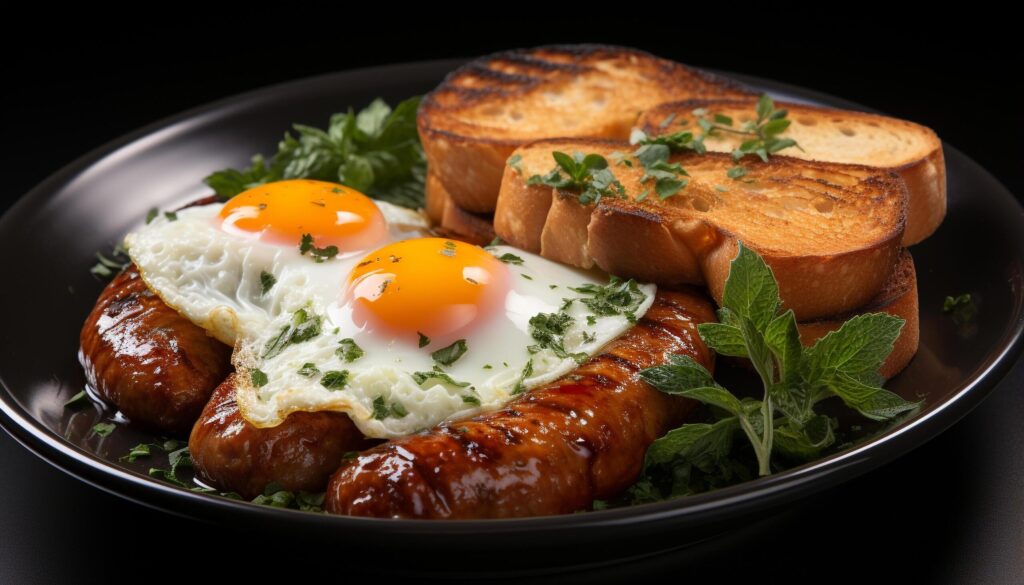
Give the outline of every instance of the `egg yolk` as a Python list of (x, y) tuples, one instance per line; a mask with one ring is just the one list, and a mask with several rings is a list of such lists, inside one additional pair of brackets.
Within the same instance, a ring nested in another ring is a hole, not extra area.
[(364, 250), (381, 242), (386, 236), (386, 222), (379, 208), (364, 194), (343, 185), (318, 180), (296, 179), (268, 183), (247, 190), (230, 199), (220, 211), (221, 228), (230, 233), (283, 245), (299, 247), (305, 233), (313, 237), (313, 245), (320, 248), (335, 246), (342, 252)]
[(510, 287), (508, 267), (480, 247), (441, 238), (420, 238), (401, 241), (385, 246), (364, 257), (349, 275), (346, 298), (352, 303), (352, 315), (356, 325), (410, 342), (420, 342), (420, 333), (430, 339), (432, 347), (439, 349), (461, 337), (471, 326), (491, 317), (502, 314), (505, 300)]

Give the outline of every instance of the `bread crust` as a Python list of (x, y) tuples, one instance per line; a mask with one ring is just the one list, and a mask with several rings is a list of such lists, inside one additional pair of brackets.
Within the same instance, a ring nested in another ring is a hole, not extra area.
[[(490, 213), (494, 211), (505, 162), (516, 147), (530, 141), (551, 136), (576, 136), (625, 139), (642, 111), (658, 103), (682, 97), (743, 97), (753, 93), (737, 81), (701, 71), (631, 48), (592, 44), (554, 45), (500, 52), (479, 58), (451, 72), (436, 89), (425, 97), (418, 110), (417, 125), (429, 166), (459, 207), (471, 213)], [(616, 87), (628, 87), (629, 92), (599, 88), (603, 95), (596, 98), (608, 100), (610, 113), (600, 116), (580, 115), (571, 126), (557, 109), (536, 98), (546, 91), (558, 92), (595, 79), (620, 82)], [(505, 104), (515, 104), (523, 121), (543, 122), (539, 128), (523, 132), (524, 124), (516, 119), (495, 122), (489, 111), (498, 111)]]
[(428, 171), (425, 188), (427, 213), (432, 222), (445, 234), (459, 240), (479, 245), (485, 245), (494, 240), (495, 234), (490, 215), (470, 213), (454, 203), (436, 175)]
[[(857, 234), (860, 243), (826, 253), (785, 246), (785, 242), (766, 245), (748, 234), (733, 232), (708, 215), (668, 205), (652, 197), (643, 202), (607, 197), (596, 204), (580, 205), (577, 193), (528, 184), (523, 170), (506, 168), (495, 216), (495, 232), (508, 243), (557, 261), (586, 268), (596, 267), (621, 277), (670, 286), (685, 284), (706, 285), (714, 299), (720, 301), (731, 261), (736, 255), (740, 238), (765, 258), (778, 280), (785, 308), (792, 308), (799, 320), (809, 320), (841, 313), (865, 305), (879, 292), (889, 277), (897, 257), (905, 223), (906, 203), (905, 186), (895, 174), (864, 167), (826, 164), (775, 156), (767, 163), (752, 163), (752, 168), (763, 164), (766, 175), (804, 169), (812, 178), (841, 166), (841, 174), (856, 168), (857, 176), (851, 176), (872, 200), (852, 202), (869, 214), (879, 214), (877, 229), (868, 234)], [(580, 150), (608, 155), (612, 150), (629, 151), (629, 145), (612, 141), (551, 139), (536, 142), (521, 149)], [(690, 160), (695, 164), (704, 164), (727, 155), (708, 154)], [(825, 183), (838, 192), (842, 187)], [(688, 189), (699, 189), (692, 180)]]
[[(941, 141), (931, 128), (905, 120), (869, 113), (793, 103), (775, 102), (776, 108), (789, 110), (788, 119), (792, 121), (790, 128), (803, 128), (805, 132), (827, 134), (829, 128), (837, 134), (841, 132), (853, 133), (846, 125), (851, 122), (877, 128), (882, 128), (909, 141), (904, 151), (886, 152), (882, 159), (871, 157), (853, 162), (889, 170), (897, 173), (906, 184), (908, 199), (907, 225), (903, 235), (902, 246), (910, 246), (924, 240), (938, 228), (945, 216), (947, 190), (944, 157)], [(721, 110), (735, 118), (737, 110), (754, 112), (756, 99), (689, 99), (662, 104), (646, 111), (636, 125), (648, 135), (655, 136), (685, 130), (697, 130), (692, 111), (702, 107), (711, 114)], [(846, 164), (852, 161), (841, 157), (850, 155), (845, 152), (834, 156), (827, 150), (806, 149), (802, 151), (791, 148), (782, 152), (786, 155), (809, 160)], [(716, 149), (712, 142), (710, 149)]]
[(920, 337), (919, 306), (915, 266), (909, 250), (901, 250), (892, 275), (878, 295), (865, 306), (853, 312), (828, 318), (798, 323), (802, 344), (809, 346), (829, 332), (839, 329), (845, 321), (856, 315), (877, 312), (884, 312), (904, 319), (905, 323), (894, 345), (893, 350), (882, 365), (879, 373), (886, 378), (890, 378), (900, 372), (907, 366), (918, 350)]

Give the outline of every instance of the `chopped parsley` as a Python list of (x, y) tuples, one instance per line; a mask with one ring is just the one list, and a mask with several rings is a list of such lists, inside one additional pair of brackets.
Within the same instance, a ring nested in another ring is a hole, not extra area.
[(422, 386), (427, 382), (432, 380), (457, 387), (466, 387), (471, 384), (468, 382), (463, 382), (457, 381), (447, 374), (436, 369), (430, 371), (414, 372), (411, 375), (417, 385)]
[(104, 422), (95, 424), (92, 428), (92, 432), (101, 437), (107, 437), (116, 429), (116, 425), (113, 423)]
[(626, 197), (625, 189), (608, 167), (608, 162), (603, 156), (593, 153), (585, 155), (577, 151), (571, 156), (561, 151), (553, 151), (552, 155), (556, 163), (556, 167), (546, 175), (533, 175), (527, 181), (527, 185), (543, 185), (558, 189), (574, 190), (579, 192), (579, 202), (584, 205), (598, 202), (601, 198), (607, 196)]
[(533, 375), (533, 362), (531, 357), (525, 365), (511, 393), (513, 395), (519, 394), (525, 391), (525, 380)]
[(269, 382), (267, 374), (262, 371), (258, 369), (253, 369), (250, 373), (251, 382), (257, 388), (265, 386)]
[(287, 347), (292, 344), (304, 342), (316, 337), (321, 334), (322, 317), (310, 314), (306, 309), (300, 309), (293, 314), (291, 323), (283, 327), (277, 335), (269, 340), (265, 347), (263, 358), (267, 359), (278, 355)]
[(624, 315), (631, 323), (636, 321), (636, 311), (646, 298), (636, 282), (631, 279), (624, 281), (613, 276), (608, 285), (602, 286), (588, 283), (579, 287), (571, 288), (571, 290), (589, 296), (578, 300), (599, 316)]
[(505, 253), (500, 256), (496, 258), (502, 262), (507, 264), (518, 265), (523, 265), (524, 261), (522, 258), (511, 253)]
[(434, 361), (444, 366), (449, 366), (463, 356), (467, 350), (466, 339), (459, 339), (450, 345), (431, 353), (431, 356)]
[(345, 387), (348, 383), (349, 373), (347, 370), (341, 370), (339, 371), (328, 371), (324, 373), (320, 383), (321, 385), (329, 390), (339, 390)]
[(403, 418), (409, 413), (400, 402), (393, 402), (389, 405), (383, 395), (379, 395), (374, 400), (372, 404), (373, 408), (372, 418), (376, 420), (383, 420), (387, 418)]
[(301, 241), (299, 247), (300, 251), (300, 255), (305, 255), (308, 251), (316, 263), (321, 263), (336, 256), (339, 251), (337, 246), (332, 245), (322, 248), (316, 247), (311, 234), (306, 233), (302, 235)]
[(86, 391), (82, 390), (66, 401), (63, 406), (69, 409), (80, 409), (92, 403)]
[(417, 331), (417, 334), (419, 338), (418, 343), (418, 347), (422, 348), (430, 344), (430, 338), (425, 335), (421, 332)]
[(313, 362), (307, 362), (296, 372), (300, 375), (309, 378), (315, 377), (316, 375), (320, 374), (320, 371)]
[(338, 357), (348, 364), (363, 356), (365, 352), (354, 340), (350, 338), (339, 340), (339, 347), (335, 352)]
[(261, 289), (261, 296), (266, 295), (272, 288), (276, 283), (276, 279), (272, 274), (265, 271), (261, 271), (260, 275)]

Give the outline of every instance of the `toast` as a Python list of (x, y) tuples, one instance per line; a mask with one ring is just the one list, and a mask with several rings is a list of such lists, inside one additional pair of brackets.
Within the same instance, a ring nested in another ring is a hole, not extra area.
[[(907, 223), (902, 244), (907, 246), (920, 242), (935, 231), (944, 218), (946, 209), (946, 180), (942, 143), (932, 129), (907, 121), (873, 114), (789, 103), (776, 103), (775, 107), (787, 110), (791, 123), (780, 137), (793, 139), (801, 146), (787, 148), (780, 154), (801, 159), (879, 167), (897, 172), (907, 185), (908, 199)], [(652, 136), (684, 131), (699, 131), (696, 110), (711, 122), (717, 113), (730, 118), (736, 128), (755, 117), (756, 100), (708, 100), (698, 99), (663, 104), (646, 111), (637, 124), (647, 134)], [(725, 131), (716, 131), (703, 139), (708, 151), (731, 152), (749, 137)]]
[(580, 137), (626, 139), (642, 111), (667, 101), (701, 97), (743, 98), (754, 94), (737, 82), (695, 70), (635, 49), (611, 46), (583, 44), (550, 46), (501, 52), (476, 59), (450, 73), (422, 102), (417, 113), (418, 130), (429, 165), (457, 206), (471, 213), (492, 213), (495, 207), (505, 161), (516, 147), (531, 141), (551, 137)]
[(852, 312), (811, 321), (798, 322), (801, 341), (805, 346), (809, 346), (829, 332), (839, 329), (845, 321), (859, 314), (878, 312), (884, 312), (904, 319), (905, 323), (896, 340), (893, 349), (880, 369), (880, 374), (886, 378), (890, 378), (903, 370), (917, 352), (920, 332), (918, 295), (915, 267), (910, 253), (904, 248), (898, 256), (893, 272), (879, 293), (863, 307)]
[(490, 214), (473, 214), (455, 205), (435, 174), (428, 171), (425, 184), (425, 198), (427, 215), (434, 225), (447, 235), (460, 240), (479, 245), (485, 245), (495, 239), (495, 235)]
[[(680, 163), (689, 174), (689, 185), (665, 199), (643, 193), (651, 191), (639, 163), (610, 162), (635, 148), (624, 142), (574, 139), (541, 140), (518, 149), (505, 170), (494, 220), (495, 233), (512, 245), (563, 263), (586, 268), (596, 266), (612, 274), (661, 285), (706, 284), (713, 297), (720, 302), (731, 259), (736, 256), (738, 239), (762, 255), (776, 274), (784, 306), (793, 309), (799, 321), (836, 315), (865, 305), (880, 292), (891, 273), (900, 249), (906, 218), (906, 189), (897, 174), (869, 167), (824, 163), (774, 155), (769, 161), (744, 161), (749, 173), (739, 181), (726, 176), (734, 164), (730, 156), (722, 153), (672, 154), (668, 163)], [(624, 197), (605, 196), (596, 203), (580, 203), (580, 193), (532, 183), (530, 177), (547, 174), (554, 166), (553, 151), (604, 155), (625, 191)]]

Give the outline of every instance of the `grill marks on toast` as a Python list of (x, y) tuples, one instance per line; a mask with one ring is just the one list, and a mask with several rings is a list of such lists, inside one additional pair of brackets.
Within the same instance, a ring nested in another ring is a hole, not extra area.
[(487, 214), (494, 212), (504, 163), (515, 148), (532, 140), (561, 136), (626, 139), (642, 111), (666, 101), (699, 97), (743, 98), (754, 94), (736, 82), (691, 69), (634, 49), (602, 45), (557, 45), (495, 53), (475, 60), (450, 73), (441, 84), (422, 101), (417, 118), (419, 133), (431, 169), (457, 207), (470, 213)]

